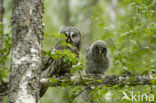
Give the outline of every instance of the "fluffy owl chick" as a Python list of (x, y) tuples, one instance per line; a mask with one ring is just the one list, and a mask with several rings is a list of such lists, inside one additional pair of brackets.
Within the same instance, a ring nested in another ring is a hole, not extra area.
[(108, 55), (108, 50), (107, 46), (105, 42), (101, 40), (99, 40), (95, 42), (87, 49), (86, 58), (86, 73), (89, 74), (96, 74), (94, 75), (98, 74), (102, 74), (103, 75), (105, 71), (109, 69), (110, 61)]

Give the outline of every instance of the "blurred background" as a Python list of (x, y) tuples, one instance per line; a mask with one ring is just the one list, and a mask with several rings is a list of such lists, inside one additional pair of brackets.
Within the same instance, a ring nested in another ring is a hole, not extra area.
[[(51, 37), (59, 33), (60, 29), (66, 26), (75, 26), (79, 28), (82, 34), (81, 58), (84, 58), (87, 46), (89, 46), (95, 41), (100, 39), (106, 41), (109, 48), (109, 54), (112, 60), (112, 66), (110, 70), (105, 74), (108, 75), (122, 74), (124, 70), (134, 73), (134, 74), (145, 75), (151, 74), (156, 72), (156, 0), (44, 0), (45, 10), (44, 19), (45, 27), (44, 31), (43, 50), (48, 50), (56, 44), (56, 40)], [(144, 86), (128, 87), (114, 89), (110, 88), (104, 88), (108, 91), (98, 89), (95, 94), (96, 95), (97, 103), (109, 102), (112, 103), (125, 103), (121, 101), (122, 91), (134, 91), (137, 93), (150, 93), (156, 95), (156, 86), (155, 85), (151, 86)], [(75, 103), (76, 99), (73, 101), (71, 100), (72, 94), (79, 88), (73, 87), (63, 88), (59, 87), (57, 88), (49, 88), (45, 95), (41, 100), (41, 103)], [(10, 43), (10, 38), (7, 42), (7, 37), (11, 37), (12, 34), (11, 29), (11, 0), (4, 0), (4, 5), (5, 11), (3, 19), (4, 27), (4, 34), (7, 34), (6, 38), (6, 42)], [(5, 68), (0, 70), (0, 79), (4, 81), (8, 81), (8, 77), (10, 64), (10, 56), (7, 56), (5, 60)], [(7, 96), (4, 100), (4, 103), (7, 101)]]

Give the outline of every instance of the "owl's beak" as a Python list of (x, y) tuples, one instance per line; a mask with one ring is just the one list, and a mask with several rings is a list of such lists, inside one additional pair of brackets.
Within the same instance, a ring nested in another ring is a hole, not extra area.
[(70, 42), (70, 38), (67, 38), (67, 42)]
[(99, 52), (100, 56), (102, 53), (101, 49)]
[(100, 50), (99, 53), (100, 58), (104, 59), (104, 53), (103, 55), (102, 50)]

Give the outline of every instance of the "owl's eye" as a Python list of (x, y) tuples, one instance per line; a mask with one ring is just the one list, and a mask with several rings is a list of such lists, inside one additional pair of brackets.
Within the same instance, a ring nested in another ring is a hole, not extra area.
[(71, 37), (72, 40), (76, 42), (77, 41), (79, 40), (78, 36), (76, 34), (72, 34)]
[(71, 40), (76, 44), (79, 43), (81, 37), (79, 36), (80, 35), (75, 32), (71, 32), (70, 35)]
[(100, 49), (98, 46), (94, 47), (98, 50)]
[(107, 49), (105, 47), (103, 50), (102, 48), (102, 52), (107, 52)]
[(76, 34), (74, 34), (73, 33), (72, 38), (75, 38), (76, 36)]
[(97, 45), (95, 48), (98, 53), (100, 50), (100, 49)]

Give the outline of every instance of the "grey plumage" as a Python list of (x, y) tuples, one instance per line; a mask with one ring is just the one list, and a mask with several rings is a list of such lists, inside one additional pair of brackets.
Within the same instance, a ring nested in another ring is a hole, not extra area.
[[(61, 34), (65, 34), (66, 38), (66, 42), (71, 44), (71, 47), (66, 46), (68, 45), (63, 45), (62, 46), (61, 41), (65, 39), (62, 39), (58, 40), (58, 41), (54, 48), (51, 49), (51, 53), (52, 52), (55, 54), (56, 51), (66, 50), (70, 50), (71, 52), (76, 54), (77, 56), (77, 58), (79, 58), (79, 54), (81, 43), (81, 34), (79, 30), (75, 27), (71, 27), (69, 26), (64, 28), (63, 28), (60, 33)], [(48, 56), (47, 56), (43, 58), (43, 64), (41, 70), (42, 68), (41, 78), (49, 78), (53, 76), (54, 75), (60, 75), (58, 76), (64, 75), (68, 73), (70, 73), (70, 68), (71, 68), (73, 64), (71, 63), (66, 62), (59, 58), (60, 59), (54, 59)], [(45, 92), (46, 92), (47, 88), (48, 87), (41, 86), (40, 93), (41, 98)]]
[[(88, 74), (92, 74), (96, 75), (101, 76), (105, 73), (105, 71), (109, 69), (110, 64), (110, 60), (108, 56), (108, 50), (107, 46), (105, 42), (101, 40), (97, 40), (99, 41), (95, 41), (87, 50), (86, 57), (86, 73)], [(91, 87), (86, 87), (88, 88), (82, 88), (85, 89), (79, 96), (77, 102), (78, 103), (84, 102), (85, 103), (87, 102), (94, 103), (92, 95), (90, 94), (92, 91)]]
[(110, 61), (108, 55), (108, 50), (107, 46), (105, 42), (101, 40), (99, 40), (95, 42), (87, 49), (86, 58), (86, 73), (89, 74), (104, 74), (105, 71), (108, 70), (110, 63)]

